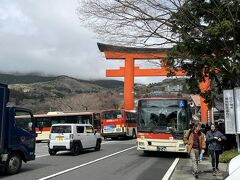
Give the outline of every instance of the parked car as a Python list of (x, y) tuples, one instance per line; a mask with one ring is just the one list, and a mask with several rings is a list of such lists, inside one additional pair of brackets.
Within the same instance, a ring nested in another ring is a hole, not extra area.
[(52, 125), (49, 137), (49, 153), (50, 155), (54, 155), (59, 151), (70, 151), (74, 155), (78, 155), (84, 149), (89, 149), (93, 148), (97, 151), (99, 151), (101, 147), (101, 144), (102, 140), (100, 136), (96, 131), (95, 133), (93, 126), (90, 124), (54, 124), (56, 125)]

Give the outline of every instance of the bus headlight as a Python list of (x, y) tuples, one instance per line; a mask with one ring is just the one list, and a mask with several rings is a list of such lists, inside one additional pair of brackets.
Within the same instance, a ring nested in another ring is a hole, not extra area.
[(143, 142), (138, 142), (138, 145), (141, 146), (145, 146), (145, 143)]

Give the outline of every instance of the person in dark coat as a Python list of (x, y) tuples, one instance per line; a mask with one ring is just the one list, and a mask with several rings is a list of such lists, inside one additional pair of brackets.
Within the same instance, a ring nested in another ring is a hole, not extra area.
[(213, 125), (212, 123), (211, 128), (207, 133), (206, 136), (206, 140), (208, 143), (208, 149), (210, 153), (212, 161), (212, 165), (213, 173), (214, 177), (219, 171), (218, 167), (219, 161), (219, 156), (221, 152), (222, 148), (222, 141), (225, 140), (226, 140), (226, 138), (221, 132), (217, 130), (214, 124)]

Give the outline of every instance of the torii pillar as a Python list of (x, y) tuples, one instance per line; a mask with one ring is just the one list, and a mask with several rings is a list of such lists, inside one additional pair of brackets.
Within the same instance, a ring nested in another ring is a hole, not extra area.
[[(135, 60), (145, 60), (162, 59), (167, 58), (167, 52), (171, 49), (163, 48), (165, 49), (153, 48), (140, 48), (124, 47), (109, 45), (98, 43), (98, 47), (100, 51), (104, 53), (106, 59), (121, 59), (125, 61), (125, 66), (118, 69), (110, 70), (106, 70), (106, 77), (124, 77), (124, 108), (127, 110), (134, 110), (134, 77), (149, 76), (167, 76), (169, 72), (169, 69), (163, 65), (160, 69), (141, 69), (133, 64)], [(207, 106), (201, 98), (201, 118), (202, 122), (206, 123), (208, 119), (207, 116), (208, 110)], [(179, 70), (175, 72), (175, 76), (186, 76), (186, 72)], [(206, 90), (206, 85), (208, 85), (207, 80), (200, 85), (201, 90)]]

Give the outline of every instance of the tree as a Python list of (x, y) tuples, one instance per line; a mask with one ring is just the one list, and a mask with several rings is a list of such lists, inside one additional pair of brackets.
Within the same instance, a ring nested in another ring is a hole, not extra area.
[[(215, 95), (221, 93), (223, 89), (233, 88), (240, 85), (240, 21), (239, 0), (214, 0), (204, 1), (197, 0), (193, 1), (188, 1), (182, 5), (182, 7), (176, 12), (172, 14), (169, 20), (173, 25), (171, 30), (174, 34), (178, 34), (179, 42), (174, 46), (170, 56), (175, 57), (179, 57), (178, 62), (183, 70), (185, 70), (190, 78), (189, 81), (192, 88), (198, 90), (195, 82), (199, 82), (204, 80), (204, 77), (208, 76), (212, 81), (211, 87), (207, 92), (202, 94), (210, 104)], [(177, 62), (169, 57), (169, 65), (173, 66)], [(190, 63), (185, 60), (190, 59)]]
[[(81, 6), (78, 10), (81, 20), (99, 34), (106, 40), (110, 42), (114, 39), (114, 42), (130, 46), (153, 46), (157, 47), (164, 46), (171, 46), (172, 50), (169, 53), (169, 58), (165, 60), (168, 65), (173, 68), (179, 68), (187, 72), (189, 78), (188, 82), (191, 90), (196, 93), (200, 92), (198, 86), (199, 82), (204, 81), (208, 76), (212, 83), (209, 90), (202, 94), (210, 106), (215, 94), (221, 93), (223, 89), (229, 89), (240, 85), (240, 10), (240, 0), (108, 0), (104, 1), (92, 0), (81, 0)], [(169, 74), (174, 75), (171, 71)]]
[(172, 12), (175, 12), (180, 5), (178, 1), (172, 0), (106, 0), (102, 1), (96, 0), (80, 0), (80, 4), (77, 10), (81, 21), (101, 36), (101, 39), (109, 42), (120, 44), (124, 44), (130, 46), (151, 46), (156, 45), (156, 46), (168, 44), (177, 42), (177, 39), (173, 37), (169, 27), (172, 27), (169, 23), (169, 18)]

